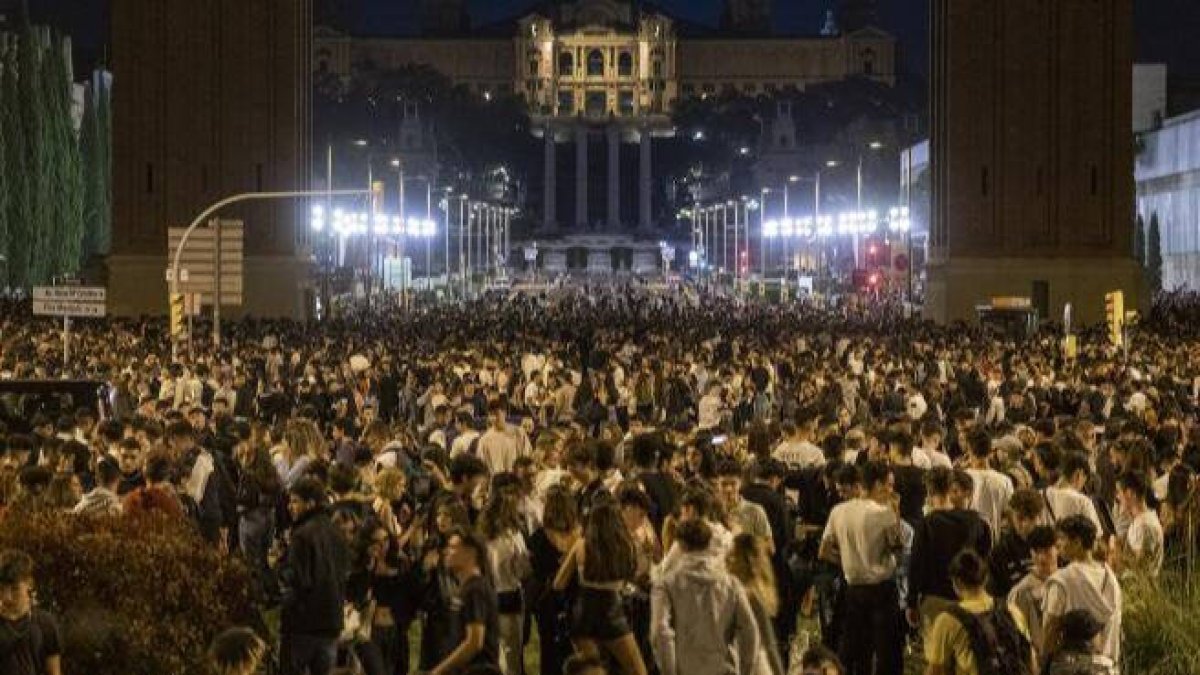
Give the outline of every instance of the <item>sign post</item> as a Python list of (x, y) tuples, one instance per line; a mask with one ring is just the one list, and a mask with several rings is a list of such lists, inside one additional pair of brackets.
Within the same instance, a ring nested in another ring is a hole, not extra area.
[(60, 286), (33, 287), (33, 313), (39, 316), (61, 316), (63, 320), (63, 352), (64, 366), (69, 363), (70, 351), (70, 320), (71, 316), (86, 317), (103, 317), (106, 313), (106, 289), (102, 287)]

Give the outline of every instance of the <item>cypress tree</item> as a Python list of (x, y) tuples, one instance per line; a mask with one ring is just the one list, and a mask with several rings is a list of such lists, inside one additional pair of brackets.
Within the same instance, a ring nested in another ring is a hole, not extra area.
[(53, 193), (46, 196), (51, 200), (54, 217), (51, 232), (55, 235), (51, 241), (55, 244), (49, 248), (52, 274), (68, 274), (78, 272), (83, 235), (83, 179), (79, 148), (72, 116), (72, 80), (67, 62), (70, 43), (59, 37), (54, 41), (43, 62), (44, 91), (51, 116), (48, 125), (48, 140), (51, 146), (51, 172)]
[(25, 221), (28, 225), (28, 245), (25, 254), (25, 277), (21, 282), (26, 286), (44, 284), (49, 278), (50, 221), (53, 216), (51, 201), (46, 198), (51, 192), (51, 176), (47, 127), (48, 111), (42, 91), (41, 65), (44, 49), (41, 31), (26, 24), (21, 35), (18, 74), (20, 93), (18, 100), (21, 129), (26, 139), (25, 155), (22, 169), (28, 174), (29, 186)]
[(1163, 290), (1163, 260), (1161, 246), (1161, 235), (1158, 216), (1155, 212), (1151, 217), (1148, 236), (1147, 274), (1149, 289), (1152, 293), (1157, 293)]
[(103, 178), (100, 167), (97, 98), (99, 94), (96, 86), (96, 78), (93, 77), (93, 85), (85, 99), (85, 104), (80, 133), (80, 143), (83, 166), (84, 185), (83, 202), (84, 233), (80, 261), (83, 265), (93, 256), (99, 252), (101, 195)]
[(97, 153), (100, 190), (97, 250), (100, 255), (106, 255), (110, 252), (112, 239), (111, 216), (111, 199), (112, 182), (111, 159), (112, 138), (111, 119), (111, 97), (103, 63), (100, 68), (100, 75), (96, 82), (97, 101), (98, 149)]
[(32, 142), (24, 130), (22, 110), (26, 93), (21, 83), (22, 61), (31, 51), (27, 48), (25, 36), (10, 36), (3, 76), (1, 99), (6, 102), (3, 108), (2, 133), (6, 140), (5, 159), (9, 179), (8, 184), (7, 221), (9, 225), (9, 255), (6, 270), (8, 285), (15, 287), (28, 286), (30, 255), (34, 244), (32, 202), (32, 178), (29, 168), (29, 146)]
[(1133, 251), (1134, 257), (1140, 267), (1144, 269), (1147, 263), (1146, 248), (1146, 233), (1145, 222), (1141, 215), (1138, 215), (1135, 223), (1135, 229), (1133, 235)]
[(4, 71), (9, 67), (8, 52), (8, 40), (6, 35), (0, 33), (0, 289), (7, 285), (7, 268), (11, 253), (9, 245), (8, 220), (8, 212), (10, 173), (7, 148), (8, 148), (7, 137), (4, 132), (3, 121), (6, 116), (6, 111), (12, 101), (4, 95), (3, 87)]

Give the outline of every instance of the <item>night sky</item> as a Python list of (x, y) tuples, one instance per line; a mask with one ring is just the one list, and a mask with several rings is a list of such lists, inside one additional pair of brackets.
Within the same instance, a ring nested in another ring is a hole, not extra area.
[[(1174, 75), (1200, 76), (1200, 1), (1196, 0), (1135, 0), (1137, 43), (1137, 58), (1141, 61), (1166, 61)], [(27, 0), (37, 19), (50, 22), (72, 34), (81, 52), (80, 66), (87, 66), (103, 53), (105, 36), (104, 22), (107, 0)], [(923, 75), (927, 72), (927, 22), (928, 0), (879, 0), (882, 27), (899, 36), (903, 63), (908, 71)], [(789, 33), (815, 33), (820, 27), (825, 12), (836, 0), (775, 0), (777, 29)], [(411, 32), (417, 0), (359, 0), (366, 5), (367, 24), (376, 32)], [(718, 15), (721, 0), (657, 0), (656, 4), (675, 15), (699, 22), (714, 23)], [(486, 23), (515, 15), (535, 4), (537, 0), (470, 0), (475, 23)], [(0, 0), (0, 14), (20, 4), (21, 0)]]

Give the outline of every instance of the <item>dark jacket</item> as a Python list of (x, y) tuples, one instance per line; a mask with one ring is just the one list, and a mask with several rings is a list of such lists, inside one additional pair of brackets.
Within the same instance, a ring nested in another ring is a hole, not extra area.
[(284, 589), (282, 608), (282, 633), (332, 637), (339, 636), (343, 626), (343, 607), (345, 600), (345, 586), (350, 570), (350, 552), (342, 535), (332, 523), (326, 509), (318, 508), (302, 516), (295, 524), (281, 573)]
[(915, 525), (911, 561), (907, 606), (916, 609), (923, 596), (932, 595), (953, 601), (956, 596), (950, 581), (949, 564), (958, 553), (967, 548), (973, 549), (984, 559), (988, 559), (992, 546), (992, 539), (989, 526), (976, 512), (968, 509), (933, 510)]

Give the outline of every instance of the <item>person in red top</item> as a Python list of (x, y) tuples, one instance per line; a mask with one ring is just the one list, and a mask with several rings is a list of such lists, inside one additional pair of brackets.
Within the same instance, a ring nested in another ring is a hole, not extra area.
[(183, 519), (186, 514), (179, 497), (171, 481), (172, 468), (168, 457), (157, 456), (147, 460), (145, 471), (146, 484), (127, 494), (122, 503), (123, 514), (134, 516), (160, 512)]

